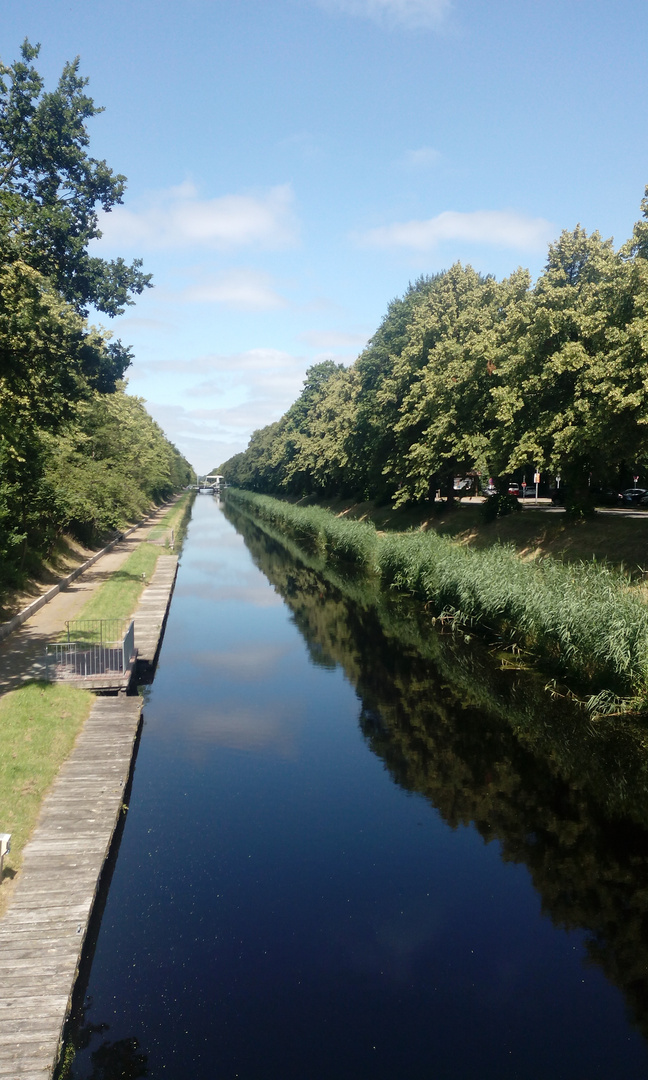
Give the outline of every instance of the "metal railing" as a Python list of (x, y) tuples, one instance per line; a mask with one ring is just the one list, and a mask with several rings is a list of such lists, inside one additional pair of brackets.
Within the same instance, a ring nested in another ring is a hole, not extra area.
[(66, 639), (68, 643), (75, 642), (86, 642), (90, 644), (99, 644), (122, 641), (128, 630), (130, 620), (126, 618), (114, 619), (83, 619), (66, 621)]
[[(68, 640), (47, 645), (45, 659), (47, 679), (70, 679), (100, 676), (116, 676), (127, 672), (134, 658), (134, 622), (126, 620), (80, 620), (66, 624)], [(117, 629), (117, 639), (110, 640), (109, 635)], [(70, 640), (72, 633), (80, 640)]]

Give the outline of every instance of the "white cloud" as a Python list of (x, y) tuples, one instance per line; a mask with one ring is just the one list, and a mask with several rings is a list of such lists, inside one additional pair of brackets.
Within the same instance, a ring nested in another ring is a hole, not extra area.
[(215, 466), (246, 447), (251, 432), (280, 418), (301, 391), (308, 360), (276, 349), (257, 348), (233, 355), (209, 355), (186, 360), (148, 362), (136, 361), (132, 382), (137, 381), (137, 391), (147, 397), (147, 385), (160, 387), (160, 376), (176, 376), (183, 389), (179, 395), (188, 405), (147, 401), (147, 410), (200, 473)]
[[(304, 378), (305, 360), (279, 350), (258, 348), (250, 350), (235, 357), (215, 357), (209, 372), (210, 377), (185, 391), (189, 397), (227, 397), (231, 400), (233, 392), (239, 391), (238, 403), (227, 408), (228, 415), (232, 418), (242, 411), (244, 415), (242, 424), (251, 432), (249, 416), (250, 409), (258, 420), (252, 426), (257, 427), (278, 418), (299, 394)], [(240, 402), (241, 390), (244, 394), (244, 401)]]
[(226, 195), (209, 199), (201, 199), (192, 183), (152, 194), (146, 203), (135, 209), (118, 206), (108, 213), (100, 214), (99, 226), (104, 236), (96, 243), (106, 247), (149, 249), (176, 249), (202, 247), (221, 250), (252, 246), (275, 249), (293, 245), (297, 237), (297, 226), (294, 214), (294, 197), (290, 184), (277, 186), (262, 195)]
[(228, 354), (208, 354), (188, 359), (177, 358), (169, 360), (137, 361), (137, 374), (155, 375), (159, 373), (169, 373), (181, 375), (186, 379), (205, 374), (210, 375), (225, 373), (240, 377), (284, 370), (304, 371), (305, 359), (272, 347), (258, 347), (240, 353)]
[(126, 328), (129, 332), (132, 330), (140, 330), (167, 333), (176, 329), (173, 323), (167, 320), (128, 315), (119, 319), (118, 325), (120, 334)]
[(406, 167), (418, 169), (434, 166), (439, 162), (442, 156), (439, 151), (431, 147), (422, 147), (417, 149), (407, 151), (399, 163)]
[(252, 269), (241, 268), (230, 270), (214, 278), (205, 277), (180, 292), (177, 297), (180, 301), (202, 303), (217, 303), (232, 308), (247, 310), (267, 310), (285, 307), (286, 301), (273, 288), (269, 275)]
[(295, 152), (303, 159), (307, 161), (313, 161), (320, 160), (326, 155), (320, 141), (308, 131), (304, 131), (295, 133), (280, 140), (277, 145), (280, 149), (284, 149), (291, 152)]
[(452, 211), (446, 211), (433, 218), (393, 224), (372, 229), (357, 237), (360, 244), (378, 248), (391, 248), (402, 247), (422, 251), (428, 251), (447, 241), (483, 244), (532, 251), (542, 250), (555, 234), (555, 227), (544, 218), (532, 218), (513, 211), (477, 211), (464, 213)]
[(212, 414), (199, 410), (190, 410), (180, 405), (170, 405), (148, 400), (146, 404), (148, 412), (160, 425), (169, 439), (176, 445), (199, 473), (203, 473), (217, 466), (234, 454), (245, 447), (247, 440), (245, 433), (225, 426), (222, 422), (222, 410), (214, 410)]
[(320, 6), (347, 14), (367, 18), (389, 25), (400, 25), (410, 28), (432, 28), (438, 26), (451, 7), (450, 0), (319, 0)]
[(308, 331), (300, 334), (300, 339), (311, 347), (326, 350), (355, 349), (359, 351), (365, 347), (370, 335), (337, 331), (325, 330), (323, 331)]

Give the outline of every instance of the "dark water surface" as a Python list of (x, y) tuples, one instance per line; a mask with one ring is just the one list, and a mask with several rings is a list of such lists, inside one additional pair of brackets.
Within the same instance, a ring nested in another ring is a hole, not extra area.
[(150, 690), (129, 809), (92, 963), (71, 1078), (173, 1080), (549, 1080), (639, 1080), (648, 1076), (645, 1029), (648, 976), (648, 845), (641, 825), (604, 819), (590, 790), (572, 787), (514, 738), (506, 725), (460, 704), (420, 653), (386, 636), (368, 609), (360, 610), (250, 526), (246, 544), (211, 496), (195, 502), (156, 678)]

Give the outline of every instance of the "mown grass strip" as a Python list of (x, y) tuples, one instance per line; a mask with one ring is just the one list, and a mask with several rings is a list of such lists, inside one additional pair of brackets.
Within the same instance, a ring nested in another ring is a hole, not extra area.
[[(90, 711), (94, 698), (91, 693), (61, 684), (35, 682), (0, 696), (0, 737), (2, 748), (0, 756), (0, 831), (12, 833), (11, 852), (5, 859), (3, 878), (11, 878), (21, 865), (23, 849), (36, 823), (43, 798), (72, 749), (77, 736)], [(0, 890), (0, 913), (3, 909), (8, 890)]]
[(125, 619), (133, 613), (146, 582), (150, 579), (162, 550), (160, 547), (143, 541), (135, 549), (124, 563), (121, 568), (113, 572), (108, 580), (93, 594), (77, 616), (77, 620), (98, 619)]
[[(131, 554), (120, 569), (114, 572), (106, 583), (90, 598), (77, 617), (78, 620), (97, 619), (126, 619), (133, 613), (146, 583), (153, 574), (157, 561), (163, 549), (152, 543), (144, 540)], [(150, 532), (151, 538), (159, 528), (163, 532), (173, 527), (177, 529), (176, 548), (179, 546), (186, 523), (189, 517), (194, 493), (188, 492), (183, 494), (177, 502), (164, 516), (161, 523)]]
[(456, 626), (469, 624), (497, 636), (503, 647), (516, 646), (527, 649), (596, 691), (596, 711), (605, 710), (608, 694), (610, 710), (620, 709), (616, 694), (630, 696), (623, 708), (648, 709), (648, 607), (627, 574), (595, 561), (568, 565), (549, 557), (525, 563), (510, 546), (497, 545), (484, 551), (471, 550), (433, 532), (379, 535), (370, 524), (340, 519), (320, 508), (298, 507), (266, 496), (230, 489), (227, 496), (259, 519), (285, 532), (293, 541), (331, 561), (338, 561), (377, 578), (381, 587), (416, 598), (433, 616), (455, 621)]
[(196, 492), (184, 492), (171, 509), (165, 514), (160, 523), (153, 528), (149, 535), (149, 540), (158, 540), (164, 537), (166, 542), (166, 546), (170, 546), (171, 536), (171, 530), (175, 531), (174, 546), (177, 548), (183, 532), (183, 527), (188, 517)]
[[(59, 683), (34, 682), (0, 697), (0, 832), (12, 833), (11, 851), (4, 861), (4, 878), (11, 878), (20, 867), (23, 849), (35, 825), (44, 795), (72, 750), (76, 738), (90, 710), (95, 697), (91, 693)], [(151, 576), (163, 548), (143, 541), (131, 554), (126, 561), (88, 601), (79, 614), (80, 619), (122, 619), (132, 615), (146, 582)], [(188, 492), (165, 516), (162, 522), (182, 523), (189, 513), (192, 498)], [(0, 889), (0, 914), (7, 901), (8, 888)]]

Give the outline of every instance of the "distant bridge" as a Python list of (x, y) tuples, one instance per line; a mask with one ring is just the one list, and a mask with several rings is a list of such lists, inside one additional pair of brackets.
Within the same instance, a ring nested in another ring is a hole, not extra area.
[(212, 474), (202, 477), (198, 477), (198, 483), (197, 485), (199, 490), (210, 490), (214, 492), (220, 492), (220, 490), (226, 486), (224, 476), (220, 474)]

